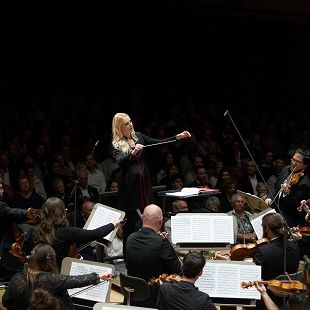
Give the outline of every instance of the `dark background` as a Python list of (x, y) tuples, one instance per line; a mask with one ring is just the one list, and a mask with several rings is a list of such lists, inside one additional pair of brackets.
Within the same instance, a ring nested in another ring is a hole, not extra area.
[[(160, 119), (172, 110), (193, 108), (207, 114), (212, 110), (215, 115), (222, 115), (227, 108), (234, 113), (247, 115), (262, 110), (272, 113), (281, 109), (281, 113), (304, 115), (310, 98), (309, 88), (309, 63), (310, 5), (305, 1), (168, 1), (90, 1), (80, 4), (76, 2), (71, 3), (11, 4), (3, 5), (1, 25), (1, 70), (0, 74), (1, 90), (0, 96), (2, 107), (10, 109), (18, 103), (30, 109), (43, 103), (63, 107), (61, 113), (70, 118), (82, 107), (75, 101), (83, 101), (85, 109), (94, 109), (93, 118), (99, 118), (104, 130), (110, 130), (111, 119), (116, 111), (133, 112), (139, 109), (142, 115), (147, 115), (146, 109), (151, 109)], [(90, 123), (95, 119), (87, 118)]]

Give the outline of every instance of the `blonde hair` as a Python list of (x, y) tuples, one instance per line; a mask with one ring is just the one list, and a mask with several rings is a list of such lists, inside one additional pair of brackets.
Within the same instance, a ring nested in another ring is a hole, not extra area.
[[(123, 122), (125, 118), (129, 117), (129, 115), (125, 113), (118, 113), (114, 115), (112, 122), (112, 145), (117, 149), (123, 152), (124, 153), (128, 153), (131, 151), (131, 147), (125, 139), (122, 132), (122, 128)], [(138, 139), (134, 131), (131, 134), (131, 137), (136, 143)]]

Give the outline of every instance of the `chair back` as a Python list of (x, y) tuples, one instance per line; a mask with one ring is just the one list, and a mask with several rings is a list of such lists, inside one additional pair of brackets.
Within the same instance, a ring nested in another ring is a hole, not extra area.
[(124, 296), (127, 301), (127, 304), (130, 305), (130, 301), (137, 302), (142, 302), (146, 300), (150, 297), (150, 288), (146, 281), (144, 279), (132, 276), (130, 276), (126, 274), (121, 272), (119, 275), (120, 278), (121, 292)]

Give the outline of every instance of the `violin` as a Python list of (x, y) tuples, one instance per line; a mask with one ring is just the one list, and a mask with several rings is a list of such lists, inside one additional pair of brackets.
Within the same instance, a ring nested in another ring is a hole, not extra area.
[(24, 237), (26, 233), (20, 233), (20, 235), (16, 238), (15, 242), (11, 245), (11, 247), (10, 251), (13, 256), (18, 257), (23, 264), (27, 263), (28, 257), (24, 251), (23, 252), (24, 242)]
[(165, 273), (162, 273), (158, 278), (154, 278), (154, 277), (148, 281), (148, 285), (152, 287), (161, 285), (164, 282), (172, 283), (176, 283), (180, 282), (182, 278), (181, 276), (177, 274), (173, 274), (169, 275)]
[(269, 239), (267, 238), (263, 238), (258, 240), (257, 239), (254, 243), (242, 244), (238, 244), (232, 247), (230, 251), (230, 256), (231, 260), (238, 261), (245, 260), (243, 259), (253, 257), (256, 250), (258, 246), (269, 243)]
[(255, 285), (255, 282), (262, 284), (266, 284), (268, 288), (269, 289), (273, 292), (280, 295), (285, 296), (289, 295), (293, 293), (299, 293), (303, 291), (307, 291), (308, 290), (308, 286), (299, 281), (295, 280), (280, 280), (272, 279), (274, 280), (264, 281), (253, 281), (241, 282), (241, 288), (247, 288), (251, 287)]
[(291, 186), (297, 184), (299, 182), (300, 178), (304, 176), (304, 171), (300, 171), (300, 172), (293, 173), (293, 174), (289, 181), (289, 185)]

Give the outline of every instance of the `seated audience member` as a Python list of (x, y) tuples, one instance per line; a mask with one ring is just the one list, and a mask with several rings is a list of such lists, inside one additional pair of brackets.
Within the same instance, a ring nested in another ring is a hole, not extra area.
[(205, 203), (206, 207), (209, 211), (213, 213), (217, 213), (221, 212), (221, 203), (219, 198), (215, 196), (211, 196), (207, 198)]
[(221, 202), (221, 206), (222, 212), (226, 213), (227, 212), (232, 210), (232, 196), (236, 193), (237, 189), (236, 185), (236, 181), (234, 178), (230, 177), (229, 176), (226, 180), (221, 183), (219, 189), (221, 193), (220, 192), (219, 198)]
[(74, 204), (71, 200), (70, 194), (67, 188), (66, 187), (64, 182), (62, 178), (57, 178), (57, 177), (52, 180), (52, 181), (51, 197), (57, 197), (64, 201), (66, 209), (69, 211), (73, 211), (75, 208)]
[(189, 252), (183, 257), (182, 271), (183, 275), (181, 281), (173, 284), (169, 283), (164, 283), (160, 286), (157, 303), (157, 308), (160, 310), (197, 310), (206, 309), (211, 310), (216, 308), (209, 295), (203, 292), (199, 291), (195, 284), (197, 280), (202, 274), (205, 263), (206, 262), (204, 256), (198, 252)]
[[(179, 259), (175, 252), (173, 247), (170, 242), (159, 233), (163, 224), (163, 216), (161, 208), (154, 204), (146, 206), (142, 215), (142, 222), (143, 226), (140, 230), (129, 235), (126, 246), (126, 264), (128, 276), (129, 275), (142, 278), (148, 281), (153, 278), (158, 278), (162, 273), (173, 274), (181, 274), (181, 264)], [(151, 287), (151, 296), (145, 301), (132, 303), (132, 305), (146, 307), (151, 307), (155, 308), (158, 294), (158, 287)]]
[(91, 201), (97, 203), (99, 198), (99, 193), (97, 189), (89, 184), (88, 181), (88, 177), (89, 173), (87, 169), (82, 166), (76, 170), (78, 184), (76, 188), (76, 197), (78, 206), (80, 206), (82, 202), (82, 198), (85, 196), (89, 197)]
[(32, 292), (27, 310), (61, 310), (60, 307), (58, 300), (52, 294), (45, 290), (41, 288), (37, 288)]
[(232, 197), (232, 202), (233, 210), (228, 212), (227, 215), (233, 216), (234, 226), (234, 235), (236, 243), (250, 243), (256, 241), (256, 235), (250, 221), (253, 219), (253, 215), (249, 212), (244, 210), (244, 205), (245, 203), (243, 197), (239, 193), (235, 193)]
[[(188, 206), (186, 201), (182, 199), (178, 199), (172, 202), (172, 213), (187, 212), (188, 212)], [(167, 238), (171, 243), (171, 219), (167, 219), (164, 224), (164, 231), (167, 232)]]
[(17, 179), (18, 188), (18, 192), (15, 192), (13, 196), (9, 202), (9, 205), (13, 208), (29, 209), (28, 208), (40, 209), (45, 200), (43, 197), (38, 194), (35, 190), (30, 187), (30, 183), (27, 177), (26, 176), (22, 176)]
[(6, 308), (20, 310), (27, 309), (27, 307), (31, 298), (32, 291), (36, 288), (41, 288), (47, 291), (57, 298), (61, 309), (75, 309), (72, 301), (67, 292), (67, 289), (76, 288), (98, 283), (102, 280), (110, 281), (113, 277), (113, 275), (109, 273), (103, 273), (99, 274), (95, 273), (74, 276), (61, 274), (57, 273), (56, 256), (55, 252), (51, 246), (43, 243), (38, 243), (33, 249), (30, 256), (28, 264), (28, 268), (15, 274), (10, 281), (6, 290), (2, 298), (2, 303)]

